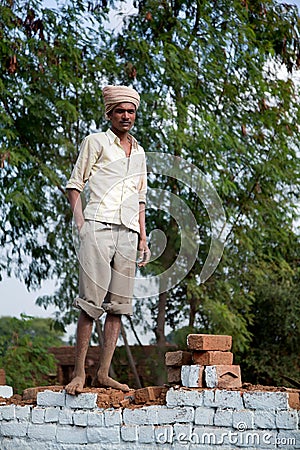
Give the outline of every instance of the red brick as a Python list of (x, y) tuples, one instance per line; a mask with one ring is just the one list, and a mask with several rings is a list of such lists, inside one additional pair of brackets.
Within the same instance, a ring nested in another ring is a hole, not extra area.
[(221, 351), (193, 351), (192, 355), (193, 361), (195, 364), (206, 365), (232, 365), (233, 361), (233, 353), (229, 352)]
[(298, 392), (289, 392), (288, 395), (288, 401), (290, 408), (300, 410), (300, 393)]
[[(231, 388), (239, 388), (242, 386), (240, 365), (215, 365), (213, 366), (205, 366), (205, 380), (207, 387), (214, 388), (220, 388), (224, 389)], [(208, 377), (208, 373), (212, 374), (212, 371), (215, 371), (215, 377)]]
[(6, 385), (6, 376), (5, 371), (4, 369), (0, 369), (0, 385)]
[(148, 387), (136, 390), (134, 395), (136, 404), (140, 404), (152, 402), (156, 402), (161, 396), (165, 391), (166, 389), (165, 387), (157, 386), (151, 386), (153, 387)]
[(209, 351), (211, 350), (226, 351), (230, 350), (232, 345), (232, 337), (227, 335), (220, 335), (198, 334), (191, 334), (187, 336), (187, 345), (190, 350), (194, 350)]
[(181, 367), (167, 367), (167, 377), (168, 383), (182, 384), (181, 383)]
[(192, 356), (190, 352), (184, 351), (175, 351), (173, 352), (167, 352), (165, 355), (165, 364), (168, 366), (176, 366), (178, 367), (183, 365), (187, 365), (192, 363)]

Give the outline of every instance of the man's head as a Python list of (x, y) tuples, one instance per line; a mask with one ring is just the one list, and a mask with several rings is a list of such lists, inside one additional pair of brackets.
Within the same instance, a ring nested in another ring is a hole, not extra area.
[(112, 119), (110, 114), (114, 109), (115, 107), (121, 104), (130, 104), (135, 106), (135, 112), (138, 108), (140, 103), (140, 97), (138, 93), (135, 89), (125, 86), (116, 86), (110, 85), (103, 88), (103, 94), (105, 106), (105, 114), (107, 119)]

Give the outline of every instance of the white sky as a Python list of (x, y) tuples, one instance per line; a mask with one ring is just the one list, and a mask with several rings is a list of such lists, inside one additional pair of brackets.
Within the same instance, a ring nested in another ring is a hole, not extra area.
[[(55, 307), (50, 307), (46, 310), (36, 305), (35, 302), (38, 296), (43, 295), (50, 295), (54, 292), (55, 288), (54, 282), (50, 281), (44, 282), (40, 290), (36, 292), (28, 292), (25, 285), (14, 277), (10, 278), (4, 277), (0, 284), (0, 295), (1, 303), (0, 316), (13, 316), (19, 318), (21, 313), (38, 317), (51, 317), (55, 311)], [(285, 1), (284, 3), (294, 4), (297, 5), (300, 11), (300, 0), (295, 0), (293, 1)], [(68, 328), (68, 334), (73, 334), (75, 329), (74, 325)], [(46, 0), (50, 7), (56, 4), (55, 0)], [(128, 13), (132, 7), (130, 2)], [(122, 12), (126, 11), (124, 6)]]

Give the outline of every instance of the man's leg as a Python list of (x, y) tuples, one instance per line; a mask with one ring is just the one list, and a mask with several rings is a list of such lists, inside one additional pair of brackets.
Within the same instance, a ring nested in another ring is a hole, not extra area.
[(130, 390), (126, 384), (122, 384), (109, 377), (109, 370), (111, 362), (116, 346), (120, 331), (121, 323), (121, 315), (116, 315), (108, 313), (106, 317), (104, 328), (104, 340), (103, 349), (101, 353), (101, 357), (99, 367), (97, 374), (97, 378), (98, 382), (101, 386), (114, 388), (119, 389), (126, 392)]
[(89, 316), (82, 310), (79, 317), (77, 328), (77, 338), (76, 345), (75, 366), (72, 381), (65, 387), (66, 393), (73, 395), (81, 393), (83, 389), (85, 382), (85, 361), (93, 326), (93, 319)]

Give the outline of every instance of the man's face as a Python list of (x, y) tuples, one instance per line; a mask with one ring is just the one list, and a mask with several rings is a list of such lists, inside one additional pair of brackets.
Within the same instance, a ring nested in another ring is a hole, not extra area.
[(111, 128), (124, 133), (129, 131), (133, 126), (135, 121), (136, 115), (136, 111), (134, 103), (121, 103), (114, 107), (114, 108), (109, 115), (109, 118), (111, 122)]

